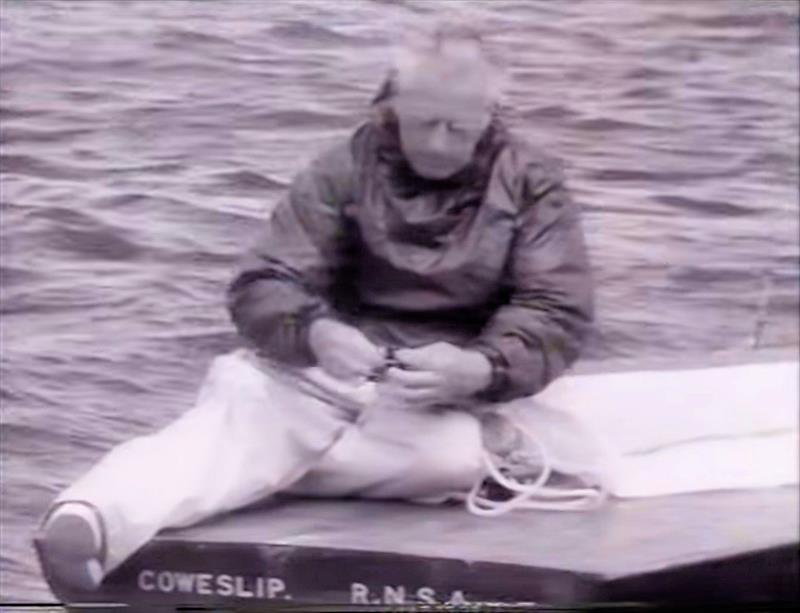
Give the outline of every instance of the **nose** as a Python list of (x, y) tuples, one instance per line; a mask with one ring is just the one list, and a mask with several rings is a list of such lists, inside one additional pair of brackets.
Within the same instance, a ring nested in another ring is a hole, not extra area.
[(437, 122), (431, 131), (429, 138), (429, 146), (431, 151), (438, 152), (443, 152), (446, 150), (447, 136), (447, 129), (444, 122)]

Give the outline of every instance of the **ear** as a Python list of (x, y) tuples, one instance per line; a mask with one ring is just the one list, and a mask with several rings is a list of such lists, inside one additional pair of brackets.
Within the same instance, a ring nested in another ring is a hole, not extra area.
[(395, 96), (397, 92), (397, 69), (390, 69), (388, 72), (378, 91), (372, 100), (371, 104), (376, 105), (389, 100)]
[(494, 103), (492, 103), (489, 108), (483, 120), (482, 127), (482, 132), (485, 132), (489, 127), (496, 119), (496, 116), (494, 107)]

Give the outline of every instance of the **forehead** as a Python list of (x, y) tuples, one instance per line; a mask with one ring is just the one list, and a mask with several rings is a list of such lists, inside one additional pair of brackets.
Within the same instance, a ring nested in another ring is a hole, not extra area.
[(460, 71), (421, 68), (400, 83), (393, 107), (399, 115), (430, 116), (453, 118), (462, 117), (468, 119), (485, 116), (489, 111), (490, 102), (486, 74), (479, 71), (467, 69)]

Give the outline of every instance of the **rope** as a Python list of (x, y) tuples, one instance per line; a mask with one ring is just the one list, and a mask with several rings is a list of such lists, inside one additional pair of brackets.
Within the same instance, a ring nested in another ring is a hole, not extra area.
[(507, 501), (496, 501), (482, 495), (481, 491), (486, 475), (481, 476), (467, 495), (465, 505), (469, 512), (477, 516), (488, 517), (496, 517), (518, 509), (532, 509), (565, 511), (594, 509), (601, 505), (608, 497), (608, 491), (601, 486), (594, 488), (557, 488), (545, 486), (552, 473), (551, 461), (546, 449), (534, 434), (515, 419), (513, 424), (534, 444), (542, 459), (542, 468), (537, 478), (532, 482), (522, 482), (510, 475), (503, 474), (500, 466), (489, 451), (484, 451), (482, 459), (487, 473), (500, 485), (515, 494)]

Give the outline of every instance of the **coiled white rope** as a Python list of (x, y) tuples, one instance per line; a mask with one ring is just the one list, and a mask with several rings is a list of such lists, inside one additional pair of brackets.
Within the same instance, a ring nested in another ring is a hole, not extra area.
[(553, 472), (550, 458), (547, 450), (532, 432), (515, 419), (513, 424), (537, 449), (542, 465), (538, 477), (531, 482), (522, 482), (512, 476), (503, 474), (501, 467), (488, 451), (483, 452), (483, 461), (488, 475), (500, 485), (515, 494), (506, 501), (493, 500), (481, 494), (486, 474), (481, 477), (466, 496), (465, 505), (469, 512), (477, 516), (492, 517), (503, 515), (517, 509), (531, 509), (564, 511), (571, 510), (587, 510), (596, 508), (606, 500), (608, 493), (602, 486), (582, 488), (556, 488), (545, 485)]

